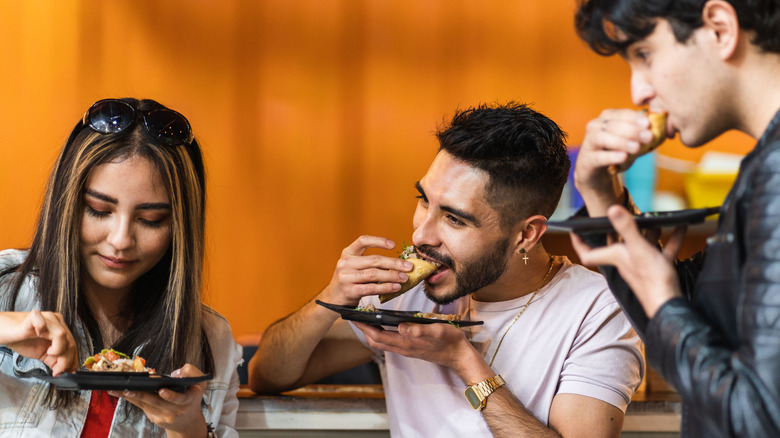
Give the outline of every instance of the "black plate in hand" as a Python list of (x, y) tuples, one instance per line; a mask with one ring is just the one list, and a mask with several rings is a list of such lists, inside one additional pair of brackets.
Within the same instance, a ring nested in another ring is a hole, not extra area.
[[(643, 213), (635, 216), (636, 223), (639, 228), (659, 228), (693, 224), (703, 222), (706, 217), (713, 215), (719, 212), (720, 207), (711, 207), (709, 208), (680, 210), (676, 211), (652, 212)], [(585, 217), (573, 217), (566, 220), (560, 221), (548, 221), (548, 228), (564, 230), (583, 235), (586, 234), (603, 234), (615, 231), (607, 217), (597, 217), (593, 218)]]
[(113, 390), (120, 391), (127, 390), (149, 392), (156, 392), (163, 387), (179, 392), (183, 392), (192, 385), (213, 379), (211, 374), (197, 377), (173, 377), (166, 375), (152, 375), (142, 372), (108, 372), (86, 371), (77, 371), (73, 373), (65, 373), (56, 377), (48, 376), (36, 376), (40, 379), (48, 382), (63, 390)]
[(337, 305), (323, 302), (319, 300), (315, 300), (316, 303), (340, 314), (342, 319), (380, 326), (397, 326), (403, 322), (407, 322), (423, 324), (440, 323), (451, 323), (461, 327), (477, 325), (483, 324), (483, 321), (450, 321), (438, 319), (415, 317), (416, 311), (401, 311), (377, 309), (373, 312), (369, 312), (356, 310), (354, 306)]

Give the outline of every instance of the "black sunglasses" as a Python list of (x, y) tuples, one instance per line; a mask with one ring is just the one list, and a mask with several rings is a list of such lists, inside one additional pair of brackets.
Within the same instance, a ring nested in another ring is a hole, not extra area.
[(142, 117), (145, 128), (161, 144), (167, 146), (176, 146), (192, 143), (193, 136), (190, 124), (182, 114), (170, 109), (156, 109), (145, 111), (135, 109), (130, 103), (116, 99), (103, 99), (93, 104), (84, 115), (82, 122), (93, 130), (103, 134), (115, 134), (123, 131), (132, 125), (138, 117)]

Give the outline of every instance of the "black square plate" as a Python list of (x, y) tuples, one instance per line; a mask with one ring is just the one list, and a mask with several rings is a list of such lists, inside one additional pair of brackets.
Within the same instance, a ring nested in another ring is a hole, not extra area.
[(348, 306), (332, 304), (316, 300), (316, 303), (340, 314), (342, 319), (380, 326), (397, 326), (401, 323), (406, 322), (422, 324), (441, 323), (449, 323), (461, 327), (479, 325), (483, 324), (483, 321), (451, 321), (418, 317), (414, 316), (418, 311), (400, 311), (376, 309), (376, 311), (370, 312), (356, 310), (354, 306)]
[[(640, 228), (659, 228), (693, 224), (703, 222), (706, 217), (719, 213), (720, 207), (711, 207), (709, 208), (680, 210), (676, 211), (650, 212), (643, 213), (635, 216), (636, 225)], [(597, 217), (593, 218), (585, 217), (574, 217), (561, 221), (548, 221), (548, 228), (570, 231), (581, 235), (590, 234), (602, 234), (614, 232), (612, 225), (607, 217)]]
[(143, 372), (109, 372), (77, 371), (73, 373), (65, 373), (56, 377), (48, 376), (37, 376), (37, 378), (48, 382), (63, 390), (114, 390), (119, 391), (126, 390), (148, 392), (156, 392), (163, 387), (179, 392), (183, 392), (194, 384), (212, 379), (212, 374), (196, 377), (173, 377), (166, 375), (153, 375)]

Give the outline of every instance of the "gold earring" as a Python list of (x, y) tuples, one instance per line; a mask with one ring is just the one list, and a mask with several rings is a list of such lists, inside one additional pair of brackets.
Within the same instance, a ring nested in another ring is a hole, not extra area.
[(520, 254), (524, 254), (523, 255), (524, 264), (527, 265), (527, 261), (529, 258), (526, 253), (525, 249), (523, 248), (522, 247), (519, 251)]

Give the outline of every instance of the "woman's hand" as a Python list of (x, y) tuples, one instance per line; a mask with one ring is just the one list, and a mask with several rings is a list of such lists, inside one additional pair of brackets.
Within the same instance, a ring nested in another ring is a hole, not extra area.
[[(166, 430), (167, 437), (204, 437), (208, 434), (205, 419), (201, 410), (201, 404), (207, 383), (203, 382), (192, 386), (185, 392), (181, 393), (165, 388), (161, 389), (156, 393), (150, 393), (130, 391), (109, 391), (110, 395), (123, 398), (134, 405), (142, 409), (151, 422)], [(171, 373), (171, 377), (198, 377), (204, 374), (191, 364), (187, 364)]]
[(40, 360), (46, 364), (51, 369), (54, 376), (67, 372), (75, 371), (78, 367), (78, 351), (76, 343), (61, 314), (52, 312), (43, 312), (35, 310), (28, 312), (0, 312), (0, 344), (6, 345), (12, 350), (23, 356)]

